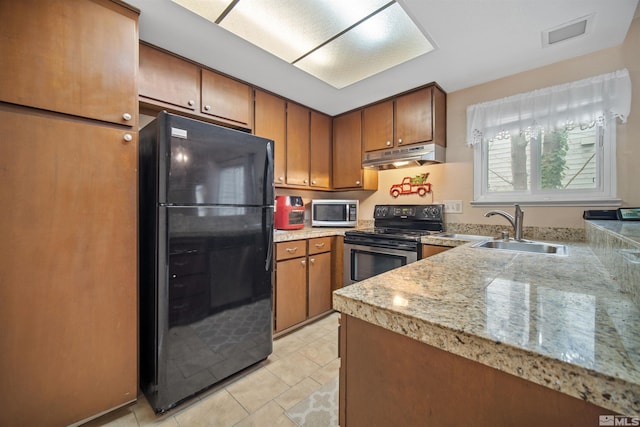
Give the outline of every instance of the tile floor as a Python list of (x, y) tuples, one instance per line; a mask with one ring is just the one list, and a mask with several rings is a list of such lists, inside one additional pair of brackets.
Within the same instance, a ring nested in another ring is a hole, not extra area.
[(333, 313), (290, 334), (274, 340), (272, 355), (256, 369), (250, 373), (220, 387), (211, 390), (178, 407), (161, 416), (156, 416), (143, 396), (134, 404), (87, 423), (83, 427), (136, 427), (141, 426), (174, 427), (227, 426), (241, 427), (256, 426), (296, 426), (284, 413), (289, 409), (338, 375), (339, 366), (338, 351), (338, 313)]

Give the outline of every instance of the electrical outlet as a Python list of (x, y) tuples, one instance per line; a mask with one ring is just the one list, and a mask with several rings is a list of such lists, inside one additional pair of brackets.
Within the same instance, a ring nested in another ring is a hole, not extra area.
[(445, 213), (457, 213), (461, 214), (463, 211), (463, 204), (462, 200), (446, 200), (445, 199), (444, 204)]

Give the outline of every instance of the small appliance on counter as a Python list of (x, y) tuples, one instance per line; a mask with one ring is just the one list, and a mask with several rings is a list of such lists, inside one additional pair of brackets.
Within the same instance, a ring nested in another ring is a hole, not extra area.
[(342, 200), (320, 199), (315, 199), (311, 201), (311, 225), (314, 227), (357, 227), (358, 204), (358, 200)]
[(304, 226), (304, 213), (305, 211), (304, 204), (301, 196), (285, 196), (281, 195), (276, 197), (275, 212), (275, 228), (281, 230), (289, 230), (302, 229)]

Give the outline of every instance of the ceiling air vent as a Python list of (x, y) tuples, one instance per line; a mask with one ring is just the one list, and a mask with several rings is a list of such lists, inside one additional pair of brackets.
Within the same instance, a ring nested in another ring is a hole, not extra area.
[(586, 34), (591, 26), (592, 15), (590, 15), (585, 17), (579, 18), (568, 23), (563, 24), (550, 30), (543, 31), (542, 36), (543, 47), (548, 46), (573, 38)]

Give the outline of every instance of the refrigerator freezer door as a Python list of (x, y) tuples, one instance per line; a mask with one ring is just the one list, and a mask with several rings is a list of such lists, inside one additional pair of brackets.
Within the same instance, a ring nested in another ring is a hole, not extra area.
[(156, 391), (148, 400), (157, 412), (167, 410), (180, 401), (267, 357), (272, 352), (272, 267), (271, 258), (273, 211), (271, 207), (211, 206), (182, 207), (171, 206), (159, 208), (166, 213), (168, 237), (165, 247), (159, 249), (166, 261), (165, 265), (159, 265), (158, 306), (158, 374)]
[(160, 136), (160, 186), (159, 203), (178, 205), (210, 204), (221, 205), (249, 205), (254, 206), (273, 205), (273, 178), (272, 166), (273, 158), (272, 141), (246, 133), (166, 113), (158, 115)]

